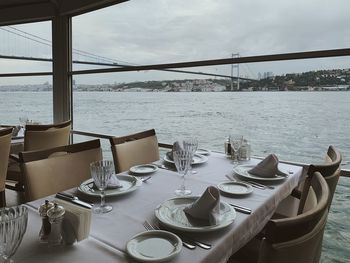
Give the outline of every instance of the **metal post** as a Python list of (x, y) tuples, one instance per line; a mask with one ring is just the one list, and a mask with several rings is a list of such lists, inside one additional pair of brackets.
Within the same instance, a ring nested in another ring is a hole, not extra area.
[[(239, 68), (240, 64), (237, 64), (237, 91), (241, 90), (240, 89), (240, 85), (239, 72)], [(235, 54), (237, 55), (237, 58), (239, 58), (239, 53)]]
[(53, 61), (52, 65), (53, 69), (53, 119), (54, 123), (65, 121), (71, 119), (72, 121), (72, 77), (69, 73), (72, 68), (72, 40), (71, 21), (71, 17), (65, 16), (60, 16), (56, 15), (52, 21), (52, 51)]
[[(229, 90), (233, 91), (233, 69), (234, 65), (232, 63), (231, 66), (231, 89)], [(232, 59), (234, 56), (234, 54), (232, 54)]]
[[(237, 91), (239, 91), (239, 64), (236, 65), (232, 64), (231, 65), (231, 91), (233, 91), (233, 68), (236, 67), (237, 67)], [(239, 58), (239, 53), (232, 53), (232, 58), (237, 57), (235, 58)]]

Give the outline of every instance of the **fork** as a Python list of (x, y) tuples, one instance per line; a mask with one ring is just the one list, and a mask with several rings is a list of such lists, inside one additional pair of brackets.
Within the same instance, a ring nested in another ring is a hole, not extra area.
[(143, 182), (147, 182), (150, 178), (151, 180), (151, 176), (147, 176), (149, 177), (142, 177), (140, 180)]
[[(145, 229), (149, 231), (154, 230), (159, 230), (158, 226), (157, 228), (156, 228), (149, 223), (148, 221), (145, 221), (144, 220), (143, 225), (145, 228)], [(182, 242), (183, 246), (184, 246), (189, 249), (193, 249), (192, 250), (196, 248), (196, 245), (192, 244), (189, 243), (182, 240)]]

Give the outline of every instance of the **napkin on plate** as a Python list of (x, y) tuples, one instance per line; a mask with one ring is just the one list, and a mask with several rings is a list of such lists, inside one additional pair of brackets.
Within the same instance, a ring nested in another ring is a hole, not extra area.
[(194, 218), (197, 219), (209, 221), (210, 225), (215, 225), (218, 223), (220, 215), (220, 194), (219, 189), (213, 186), (209, 186), (202, 195), (202, 196), (198, 198), (195, 202), (185, 208), (184, 207), (184, 212)]
[(183, 142), (181, 141), (177, 141), (173, 143), (173, 146), (172, 151), (167, 152), (166, 155), (169, 160), (173, 161), (173, 152), (177, 150), (184, 150), (183, 146)]
[(107, 188), (108, 189), (113, 189), (122, 187), (121, 183), (120, 182), (115, 173), (113, 173), (108, 183)]
[(252, 169), (248, 170), (249, 173), (257, 176), (262, 177), (269, 178), (277, 176), (275, 175), (288, 176), (282, 172), (278, 170), (278, 165), (279, 161), (276, 155), (274, 154), (270, 154), (263, 160), (254, 167)]
[[(114, 172), (109, 180), (108, 184), (106, 189), (114, 189), (121, 188), (122, 186), (120, 182), (115, 173)], [(93, 187), (94, 189), (98, 189), (98, 188), (94, 182), (93, 183)]]

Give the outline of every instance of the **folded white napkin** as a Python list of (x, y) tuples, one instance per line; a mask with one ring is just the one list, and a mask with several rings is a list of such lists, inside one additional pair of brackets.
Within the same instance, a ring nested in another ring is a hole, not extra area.
[(184, 208), (184, 212), (189, 215), (196, 219), (207, 220), (211, 225), (215, 225), (218, 223), (220, 215), (220, 194), (219, 189), (213, 186), (209, 186), (205, 191), (200, 198), (199, 198), (192, 204)]
[(173, 152), (179, 150), (184, 150), (183, 143), (183, 141), (177, 141), (173, 143), (173, 146), (172, 151), (167, 152), (166, 155), (169, 160), (173, 161)]
[(80, 206), (71, 203), (60, 199), (55, 199), (54, 201), (63, 206), (65, 210), (63, 225), (63, 237), (66, 244), (72, 244), (76, 241), (80, 241), (88, 238), (90, 232), (91, 218), (91, 209), (84, 208)]
[(122, 187), (121, 183), (120, 182), (115, 173), (113, 173), (108, 183), (107, 188), (108, 189), (113, 189)]
[(259, 163), (253, 168), (248, 171), (251, 174), (261, 177), (265, 177), (267, 178), (276, 176), (276, 174), (281, 175), (287, 175), (282, 172), (278, 170), (278, 165), (279, 161), (276, 155), (274, 154), (270, 154), (263, 160)]

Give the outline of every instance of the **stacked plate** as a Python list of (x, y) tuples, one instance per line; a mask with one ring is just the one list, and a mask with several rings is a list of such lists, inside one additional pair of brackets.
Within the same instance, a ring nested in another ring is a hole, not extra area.
[(155, 165), (151, 164), (143, 164), (141, 165), (137, 165), (130, 168), (129, 170), (132, 174), (139, 175), (145, 175), (153, 173), (157, 171), (158, 169), (159, 168)]
[[(139, 188), (139, 187), (142, 183), (142, 181), (133, 176), (127, 175), (116, 175), (118, 180), (119, 180), (121, 186), (116, 188), (107, 188), (105, 191), (105, 196), (116, 196), (126, 194), (134, 191)], [(100, 192), (94, 185), (93, 179), (92, 178), (83, 182), (78, 188), (79, 191), (85, 194), (92, 196), (96, 196), (100, 197)]]
[(139, 234), (133, 237), (127, 244), (126, 249), (128, 254), (133, 258), (139, 261), (146, 262), (161, 262), (169, 260), (179, 254), (182, 248), (182, 242), (180, 238), (176, 235), (172, 233), (166, 231), (156, 230), (151, 231), (147, 231)]
[(183, 197), (173, 198), (166, 201), (159, 205), (155, 211), (155, 215), (158, 220), (164, 225), (177, 230), (191, 232), (208, 232), (223, 228), (229, 226), (234, 220), (236, 216), (235, 210), (228, 204), (222, 201), (220, 203), (220, 211), (219, 222), (214, 225), (210, 225), (209, 223), (193, 221), (188, 218), (184, 213), (183, 209), (197, 200), (200, 196), (189, 196), (187, 197)]
[(248, 171), (254, 167), (254, 165), (241, 165), (234, 168), (234, 173), (238, 174), (238, 175), (243, 177), (247, 179), (253, 180), (270, 181), (277, 181), (286, 179), (286, 176), (278, 175), (276, 174), (270, 177), (261, 177), (257, 175), (254, 175), (248, 172)]

